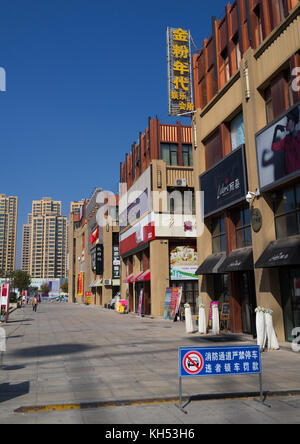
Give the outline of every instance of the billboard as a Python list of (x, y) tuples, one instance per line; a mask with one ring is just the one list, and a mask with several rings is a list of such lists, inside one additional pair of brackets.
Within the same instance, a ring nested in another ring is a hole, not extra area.
[(258, 172), (260, 188), (262, 190), (270, 188), (276, 184), (285, 181), (291, 177), (299, 175), (300, 169), (300, 106), (298, 105), (290, 110), (284, 115), (258, 133), (256, 136), (256, 145)]
[(170, 116), (177, 116), (192, 113), (194, 110), (192, 73), (191, 40), (190, 30), (179, 29), (167, 27), (167, 42), (168, 64), (168, 91), (169, 113)]

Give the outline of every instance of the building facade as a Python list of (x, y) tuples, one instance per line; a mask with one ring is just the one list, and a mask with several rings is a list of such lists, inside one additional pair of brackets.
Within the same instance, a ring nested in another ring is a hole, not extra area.
[(85, 201), (81, 208), (79, 213), (76, 211), (70, 214), (69, 232), (69, 256), (70, 260), (69, 275), (69, 301), (84, 303), (102, 306), (106, 306), (111, 300), (120, 290), (120, 270), (119, 247), (118, 202), (118, 196), (111, 196), (104, 192), (100, 188), (96, 188), (93, 193), (90, 199)]
[(16, 244), (17, 230), (17, 223), (18, 201), (18, 197), (10, 196), (6, 197), (4, 194), (0, 194), (0, 269), (2, 273), (7, 274), (15, 271)]
[(182, 303), (189, 302), (195, 311), (198, 288), (198, 282), (195, 272), (198, 264), (196, 242), (196, 220), (194, 204), (194, 186), (192, 140), (191, 127), (178, 122), (174, 125), (163, 124), (157, 119), (149, 119), (148, 129), (139, 135), (139, 142), (132, 145), (131, 153), (126, 155), (125, 161), (121, 166), (121, 181), (122, 185), (119, 208), (120, 232), (120, 252), (122, 268), (121, 290), (122, 298), (128, 300), (130, 312), (138, 312), (140, 302), (142, 314), (160, 316), (164, 314), (166, 290), (171, 287), (183, 287)]
[(255, 307), (260, 306), (273, 310), (274, 325), (279, 341), (292, 340), (294, 327), (300, 327), (300, 305), (299, 301), (300, 275), (300, 255), (292, 256), (286, 249), (295, 248), (299, 253), (298, 188), (300, 177), (300, 145), (298, 141), (299, 119), (299, 90), (296, 75), (300, 66), (300, 3), (292, 0), (238, 0), (227, 6), (223, 20), (213, 20), (212, 36), (204, 41), (202, 50), (193, 58), (196, 112), (193, 118), (193, 125), (196, 129), (194, 141), (194, 161), (196, 189), (204, 192), (204, 233), (198, 240), (200, 266), (198, 270), (200, 295), (209, 311), (211, 301), (218, 301), (222, 317), (222, 304), (230, 304), (230, 330), (255, 335)]
[(32, 278), (67, 278), (67, 218), (61, 215), (61, 201), (54, 201), (50, 198), (44, 198), (39, 201), (33, 201), (32, 206), (31, 231), (30, 238), (30, 274)]

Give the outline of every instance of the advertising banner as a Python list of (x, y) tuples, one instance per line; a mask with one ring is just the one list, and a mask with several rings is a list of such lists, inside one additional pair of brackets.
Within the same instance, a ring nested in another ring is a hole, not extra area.
[(200, 186), (200, 190), (204, 192), (204, 217), (207, 217), (213, 214), (238, 203), (245, 199), (247, 191), (247, 182), (245, 166), (244, 146), (241, 146), (223, 159), (215, 166), (199, 177)]
[(193, 94), (192, 69), (191, 42), (190, 30), (179, 29), (167, 27), (167, 43), (168, 65), (168, 88), (169, 116), (175, 116), (187, 114), (187, 116), (194, 111)]
[(83, 296), (83, 282), (84, 272), (83, 274), (82, 272), (78, 274), (77, 283), (77, 295), (82, 296)]
[(180, 287), (171, 287), (173, 288), (168, 288), (166, 289), (165, 302), (164, 319), (169, 319), (174, 321), (175, 317), (177, 314), (179, 310), (181, 302), (182, 294), (182, 288)]
[(142, 288), (140, 291), (139, 302), (138, 310), (137, 315), (137, 316), (141, 317), (142, 313), (142, 309), (143, 297), (144, 290)]
[(196, 246), (177, 246), (170, 251), (170, 280), (198, 280), (198, 276), (196, 274), (198, 267), (198, 256)]
[(300, 106), (298, 105), (290, 110), (286, 115), (273, 123), (261, 131), (256, 136), (256, 144), (258, 171), (260, 189), (263, 190), (271, 187), (275, 184), (293, 176), (299, 175), (300, 169)]
[(10, 288), (10, 284), (9, 283), (5, 283), (0, 286), (0, 308), (1, 310), (0, 315), (1, 315), (0, 319), (3, 323), (8, 321), (9, 311)]

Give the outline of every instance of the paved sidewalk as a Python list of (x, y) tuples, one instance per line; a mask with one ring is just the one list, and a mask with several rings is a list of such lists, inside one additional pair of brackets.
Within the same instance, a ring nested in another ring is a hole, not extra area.
[[(0, 374), (0, 422), (8, 419), (7, 415), (20, 407), (37, 406), (48, 406), (52, 404), (74, 404), (78, 403), (135, 400), (166, 400), (178, 397), (178, 346), (187, 346), (238, 345), (248, 343), (246, 336), (232, 335), (222, 335), (217, 338), (212, 336), (186, 335), (183, 323), (174, 323), (162, 319), (138, 318), (133, 315), (123, 315), (96, 307), (59, 303), (44, 303), (39, 306), (37, 313), (33, 313), (31, 307), (26, 307), (12, 313), (9, 324), (3, 326), (7, 335), (7, 352), (3, 354), (2, 368)], [(280, 351), (263, 353), (262, 358), (264, 391), (286, 393), (300, 390), (300, 353), (292, 352), (289, 344), (285, 344)], [(227, 394), (251, 392), (258, 392), (258, 376), (226, 376), (184, 380), (183, 385), (184, 396)]]

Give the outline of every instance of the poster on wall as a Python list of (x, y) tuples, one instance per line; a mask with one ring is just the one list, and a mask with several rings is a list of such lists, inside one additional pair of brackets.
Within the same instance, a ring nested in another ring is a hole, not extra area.
[(197, 280), (198, 278), (196, 272), (199, 266), (198, 263), (198, 255), (197, 251), (196, 246), (178, 246), (170, 250), (170, 280)]
[(298, 105), (292, 109), (283, 117), (261, 131), (256, 136), (256, 145), (258, 170), (260, 189), (263, 190), (269, 188), (275, 184), (300, 173), (300, 106)]

